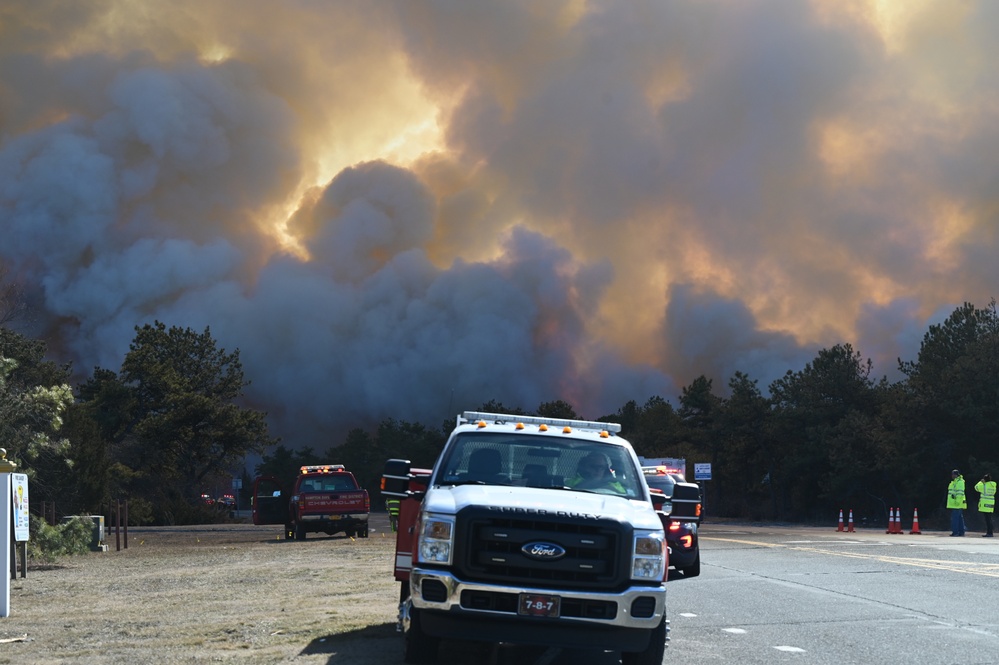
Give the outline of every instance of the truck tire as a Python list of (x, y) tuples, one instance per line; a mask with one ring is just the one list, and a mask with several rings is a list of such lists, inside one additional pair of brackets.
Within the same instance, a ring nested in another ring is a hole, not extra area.
[(669, 622), (664, 616), (662, 621), (659, 626), (652, 631), (648, 646), (643, 652), (622, 652), (622, 665), (662, 665), (669, 631)]
[(691, 566), (689, 566), (681, 570), (684, 578), (699, 576), (700, 572), (700, 567), (699, 550), (695, 557), (695, 559)]
[(285, 539), (290, 540), (294, 538), (294, 525), (289, 523), (285, 525)]
[(305, 527), (303, 523), (300, 522), (295, 524), (295, 540), (302, 541), (306, 540), (306, 531)]
[(437, 662), (439, 638), (427, 635), (422, 628), (420, 610), (414, 607), (410, 609), (410, 624), (409, 629), (405, 634), (405, 647), (404, 662), (410, 664), (432, 664)]

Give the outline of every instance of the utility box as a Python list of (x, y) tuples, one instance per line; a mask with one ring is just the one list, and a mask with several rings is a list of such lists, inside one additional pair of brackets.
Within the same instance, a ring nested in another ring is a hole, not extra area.
[(107, 551), (108, 547), (105, 541), (105, 519), (103, 515), (89, 515), (93, 523), (93, 535), (91, 545), (92, 551)]
[(78, 517), (83, 517), (91, 519), (93, 524), (92, 538), (90, 548), (93, 551), (107, 551), (108, 547), (105, 542), (105, 521), (103, 515), (91, 515), (87, 516), (67, 516), (62, 519), (63, 524)]

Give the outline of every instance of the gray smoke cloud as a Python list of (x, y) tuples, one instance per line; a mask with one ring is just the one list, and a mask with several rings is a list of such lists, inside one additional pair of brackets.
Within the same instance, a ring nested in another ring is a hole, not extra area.
[(628, 400), (675, 399), (682, 387), (703, 373), (721, 390), (736, 370), (766, 385), (813, 358), (818, 349), (845, 342), (874, 360), (875, 373), (895, 377), (896, 358), (913, 359), (924, 331), (964, 301), (986, 304), (999, 277), (994, 191), (999, 190), (995, 3), (756, 0), (744, 2), (394, 2), (338, 3), (182, 0), (155, 6), (118, 0), (71, 4), (34, 0), (0, 7), (0, 260), (33, 294), (39, 334), (83, 375), (97, 365), (117, 370), (138, 325), (153, 321), (211, 331), (222, 347), (242, 353), (250, 403), (271, 413), (272, 431), (290, 445), (323, 448), (342, 439), (342, 428), (393, 418), (435, 423), (490, 399), (530, 409), (545, 400), (566, 399), (588, 418), (613, 412)]

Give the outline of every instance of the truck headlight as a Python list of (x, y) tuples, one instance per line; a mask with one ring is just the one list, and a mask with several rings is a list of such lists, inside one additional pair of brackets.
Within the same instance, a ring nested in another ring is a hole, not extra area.
[(632, 565), (632, 579), (646, 581), (663, 579), (667, 563), (665, 538), (663, 532), (635, 532)]
[(423, 563), (450, 564), (452, 559), (454, 524), (454, 518), (450, 516), (436, 516), (424, 513), (420, 518), (418, 542), (418, 560)]

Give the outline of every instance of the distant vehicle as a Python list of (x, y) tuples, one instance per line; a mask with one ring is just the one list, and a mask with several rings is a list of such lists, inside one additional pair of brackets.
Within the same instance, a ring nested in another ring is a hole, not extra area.
[(230, 493), (227, 493), (217, 499), (216, 502), (219, 506), (234, 508), (236, 504), (236, 500), (234, 495)]
[(273, 476), (260, 476), (254, 482), (252, 514), (253, 523), (258, 525), (285, 524), (285, 539), (305, 540), (307, 532), (322, 532), (331, 535), (341, 532), (350, 537), (368, 538), (368, 521), (370, 506), (368, 492), (359, 486), (353, 474), (341, 464), (329, 465), (307, 465), (301, 467), (291, 494), (285, 494), (277, 478)]
[(210, 494), (206, 493), (202, 493), (200, 496), (200, 501), (204, 504), (209, 506), (214, 505), (215, 501)]
[(700, 488), (696, 484), (686, 482), (684, 475), (679, 469), (662, 466), (650, 466), (641, 468), (651, 492), (664, 494), (666, 501), (658, 511), (666, 533), (666, 539), (670, 549), (669, 566), (685, 577), (694, 577), (700, 574), (699, 546), (697, 533), (701, 512)]

